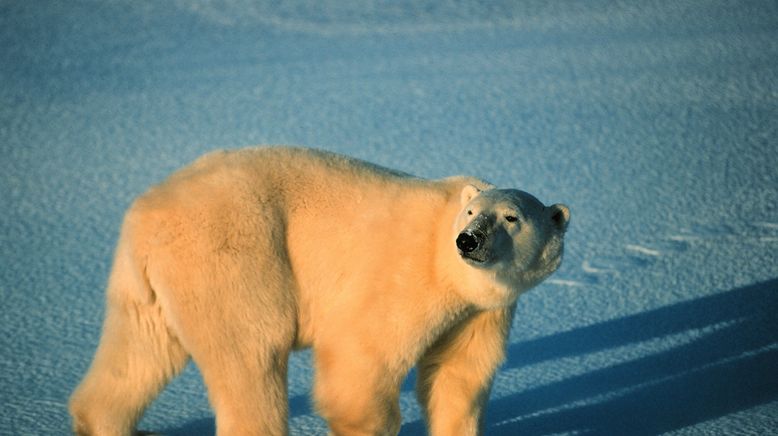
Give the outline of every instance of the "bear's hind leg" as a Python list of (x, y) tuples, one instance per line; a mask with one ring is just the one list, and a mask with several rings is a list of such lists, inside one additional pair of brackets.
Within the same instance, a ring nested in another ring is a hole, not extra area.
[(287, 434), (288, 403), (286, 383), (288, 351), (278, 350), (272, 352), (255, 354), (236, 350), (223, 349), (218, 356), (210, 356), (198, 359), (195, 355), (194, 360), (199, 367), (208, 390), (209, 399), (215, 413), (217, 435), (268, 436), (279, 436)]
[(69, 407), (73, 420), (73, 432), (78, 435), (131, 435), (144, 410), (169, 380), (178, 374), (188, 360), (187, 354), (175, 338), (169, 333), (158, 304), (149, 304), (128, 299), (109, 290), (109, 301), (101, 339), (90, 369), (70, 399)]
[(253, 253), (273, 252), (282, 253), (281, 249), (256, 249), (248, 253), (194, 254), (192, 263), (209, 267), (178, 272), (172, 268), (165, 268), (165, 277), (158, 276), (160, 286), (168, 291), (166, 295), (176, 295), (169, 301), (169, 309), (182, 342), (202, 375), (215, 416), (217, 435), (264, 436), (284, 435), (287, 431), (288, 404), (286, 382), (288, 357), (294, 343), (296, 330), (294, 287), (288, 267), (276, 257), (261, 259)]

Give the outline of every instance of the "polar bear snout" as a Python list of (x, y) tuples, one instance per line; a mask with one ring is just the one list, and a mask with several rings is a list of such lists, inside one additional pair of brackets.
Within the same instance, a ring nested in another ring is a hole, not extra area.
[(484, 240), (485, 241), (486, 237), (483, 233), (477, 230), (466, 230), (459, 234), (456, 240), (457, 247), (464, 253), (471, 253), (483, 245)]
[(456, 244), (461, 256), (466, 259), (479, 263), (483, 263), (487, 261), (489, 239), (488, 235), (489, 227), (489, 220), (485, 215), (481, 214), (472, 220), (459, 234), (456, 240)]

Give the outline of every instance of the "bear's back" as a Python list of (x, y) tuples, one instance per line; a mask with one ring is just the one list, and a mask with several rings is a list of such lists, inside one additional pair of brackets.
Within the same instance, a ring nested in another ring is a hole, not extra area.
[(183, 232), (190, 234), (203, 233), (205, 229), (225, 229), (283, 221), (289, 224), (297, 218), (332, 217), (346, 212), (351, 220), (366, 209), (385, 208), (393, 201), (421, 193), (426, 196), (430, 190), (439, 192), (443, 185), (356, 159), (320, 150), (289, 147), (250, 147), (236, 150), (210, 152), (172, 174), (165, 180), (138, 197), (128, 212), (125, 223), (137, 228), (132, 233), (137, 236), (145, 234), (156, 239), (161, 235)]

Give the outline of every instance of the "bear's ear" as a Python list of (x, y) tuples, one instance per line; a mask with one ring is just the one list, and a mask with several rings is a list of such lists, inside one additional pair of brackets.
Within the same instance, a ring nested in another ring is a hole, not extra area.
[(562, 204), (555, 204), (549, 207), (550, 214), (550, 218), (554, 226), (559, 230), (564, 232), (567, 228), (569, 221), (570, 217), (570, 213), (569, 209), (566, 205)]
[(477, 187), (473, 185), (469, 184), (462, 189), (460, 196), (461, 205), (464, 206), (471, 201), (475, 197), (482, 191)]

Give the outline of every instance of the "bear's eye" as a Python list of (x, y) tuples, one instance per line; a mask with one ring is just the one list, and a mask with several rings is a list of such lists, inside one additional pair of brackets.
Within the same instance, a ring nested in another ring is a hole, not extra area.
[(470, 215), (474, 214), (473, 213), (472, 210), (467, 210), (467, 214)]
[(505, 215), (505, 220), (512, 223), (517, 221), (518, 219), (516, 216), (508, 215), (506, 217)]

